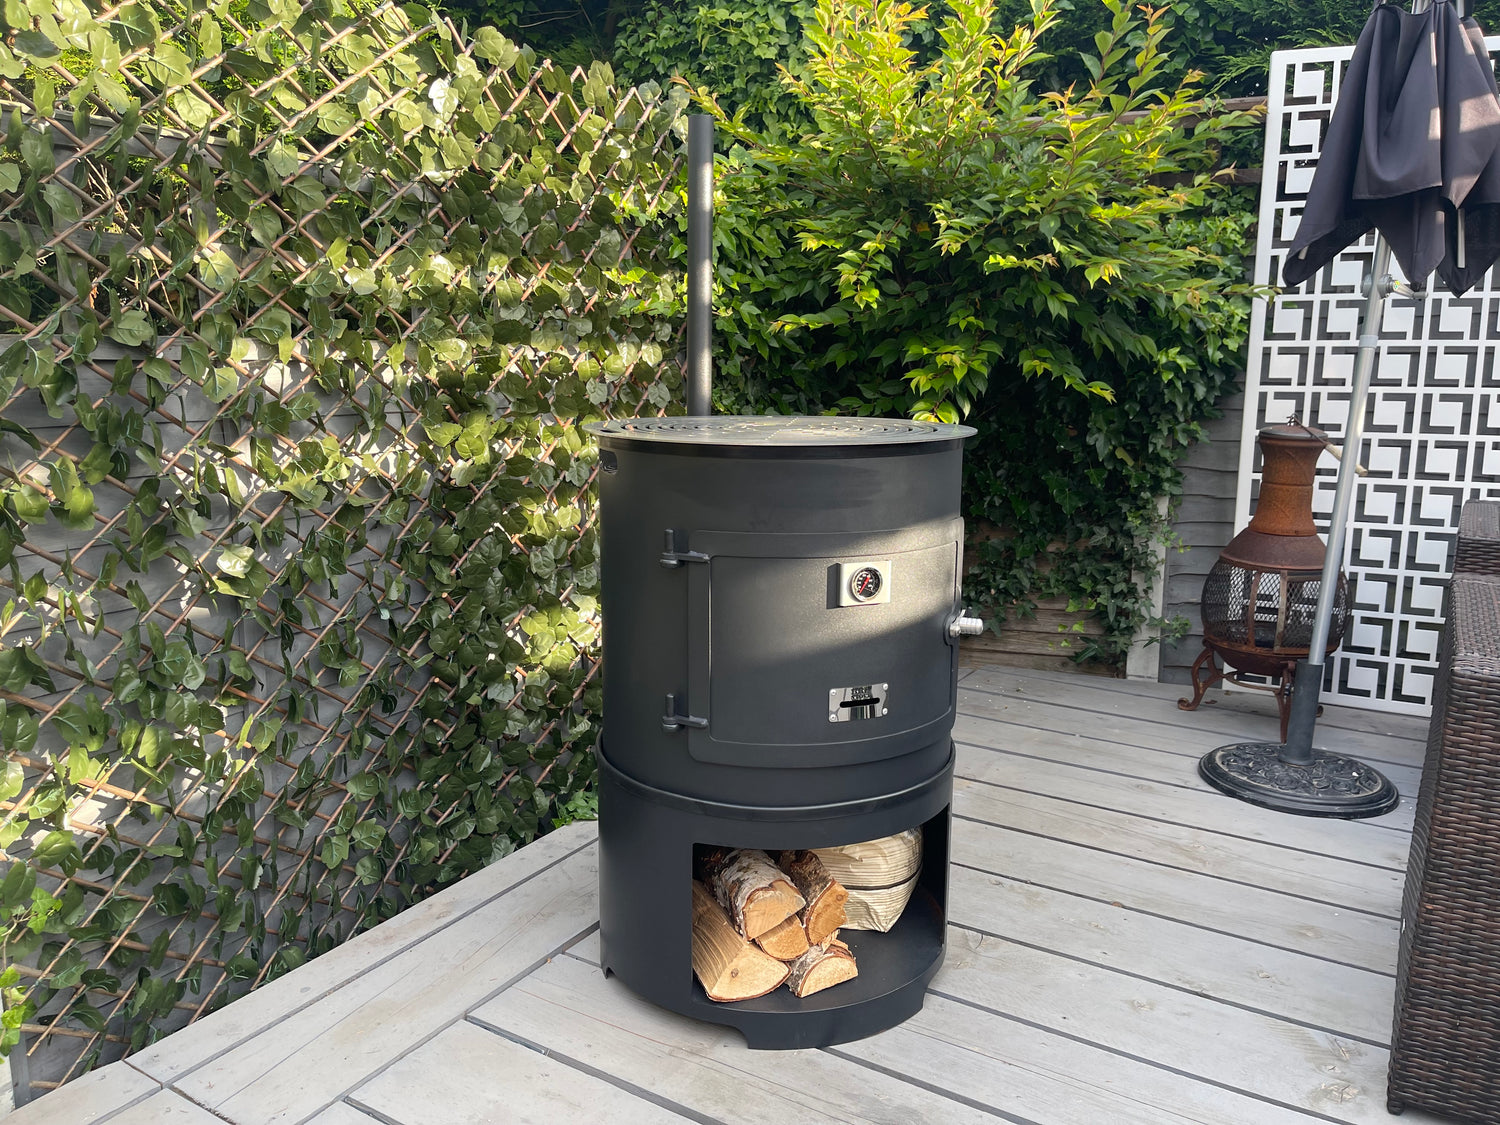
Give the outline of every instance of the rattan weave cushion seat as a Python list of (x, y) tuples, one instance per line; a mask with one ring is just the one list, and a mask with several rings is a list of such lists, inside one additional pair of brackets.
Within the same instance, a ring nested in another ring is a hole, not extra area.
[(1454, 573), (1500, 575), (1500, 501), (1484, 500), (1469, 500), (1462, 506), (1455, 555)]
[(1450, 589), (1450, 605), (1407, 872), (1388, 1091), (1391, 1112), (1410, 1107), (1454, 1117), (1474, 1125), (1500, 1125), (1500, 577), (1456, 574)]

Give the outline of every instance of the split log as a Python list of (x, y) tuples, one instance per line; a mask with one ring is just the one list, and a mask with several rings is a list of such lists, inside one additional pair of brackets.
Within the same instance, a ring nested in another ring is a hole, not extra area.
[(702, 884), (695, 880), (692, 884), (692, 965), (709, 998), (718, 1002), (728, 1002), (759, 997), (775, 989), (788, 977), (788, 966), (748, 942), (736, 931), (723, 907)]
[(704, 853), (698, 863), (698, 877), (710, 887), (743, 937), (754, 940), (800, 911), (805, 905), (804, 899), (764, 851), (753, 849), (725, 849), (711, 848)]
[(781, 961), (788, 962), (795, 960), (808, 950), (810, 944), (801, 918), (795, 914), (754, 940), (766, 952)]
[(832, 937), (826, 945), (815, 945), (788, 966), (787, 985), (799, 999), (858, 976), (856, 961), (847, 945)]
[(801, 918), (809, 944), (819, 945), (827, 942), (847, 920), (845, 908), (850, 893), (830, 874), (815, 852), (804, 850), (778, 852), (776, 858), (780, 867), (789, 877), (806, 902)]

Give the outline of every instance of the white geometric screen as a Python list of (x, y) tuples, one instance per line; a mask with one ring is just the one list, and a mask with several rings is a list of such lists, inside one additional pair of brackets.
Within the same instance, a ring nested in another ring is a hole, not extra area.
[[(1429, 714), (1451, 550), (1461, 506), (1470, 497), (1500, 498), (1500, 289), (1493, 272), (1462, 298), (1454, 298), (1434, 277), (1420, 299), (1389, 298), (1379, 331), (1380, 345), (1360, 459), (1369, 473), (1357, 479), (1353, 519), (1346, 544), (1345, 567), (1355, 585), (1350, 629), (1332, 662), (1329, 702), (1418, 715)], [(1306, 283), (1254, 308), (1236, 513), (1237, 529), (1248, 523), (1259, 484), (1255, 431), (1295, 413), (1339, 444), (1346, 422), (1365, 277), (1373, 252), (1373, 233)], [(1281, 51), (1272, 56), (1255, 277), (1258, 284), (1278, 284), (1287, 248), (1294, 236), (1342, 75), (1353, 47)], [(1321, 460), (1313, 507), (1322, 532), (1331, 512), (1337, 464), (1326, 454)]]

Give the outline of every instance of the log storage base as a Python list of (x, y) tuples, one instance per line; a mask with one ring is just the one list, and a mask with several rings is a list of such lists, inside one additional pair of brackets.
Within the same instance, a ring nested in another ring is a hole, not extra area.
[[(861, 1039), (891, 1028), (921, 1010), (927, 985), (943, 962), (953, 759), (922, 782), (897, 793), (850, 803), (791, 807), (745, 806), (685, 797), (651, 786), (624, 773), (610, 760), (607, 739), (597, 750), (600, 802), (600, 948), (602, 968), (640, 996), (671, 1011), (740, 1030), (751, 1049), (815, 1048)], [(897, 924), (888, 932), (840, 930), (857, 965), (857, 976), (800, 998), (783, 985), (755, 998), (726, 1002), (711, 1000), (692, 968), (692, 890), (695, 845), (764, 850), (829, 847), (850, 840), (874, 840), (919, 825), (923, 832), (923, 862), (916, 890)]]

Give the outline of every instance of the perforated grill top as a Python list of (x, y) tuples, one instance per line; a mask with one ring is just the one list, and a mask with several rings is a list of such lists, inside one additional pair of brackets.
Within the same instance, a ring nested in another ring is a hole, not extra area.
[(668, 443), (725, 446), (864, 446), (947, 441), (969, 437), (977, 431), (964, 425), (919, 422), (900, 419), (813, 416), (752, 416), (714, 415), (627, 419), (588, 424), (585, 428), (596, 435)]

